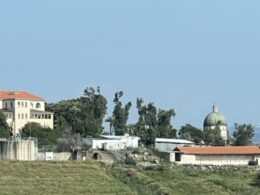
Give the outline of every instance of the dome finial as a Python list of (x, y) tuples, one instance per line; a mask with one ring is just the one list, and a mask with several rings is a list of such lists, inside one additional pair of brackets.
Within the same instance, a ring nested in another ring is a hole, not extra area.
[(213, 111), (214, 113), (218, 112), (218, 108), (215, 103), (213, 106)]

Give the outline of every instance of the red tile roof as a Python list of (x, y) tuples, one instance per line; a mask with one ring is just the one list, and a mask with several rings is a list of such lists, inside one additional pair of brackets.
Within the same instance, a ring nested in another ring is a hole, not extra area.
[(178, 148), (181, 153), (188, 154), (192, 154), (211, 155), (217, 155), (221, 154), (222, 155), (226, 154), (230, 155), (235, 154), (233, 155), (251, 154), (260, 154), (260, 148), (257, 146), (225, 146), (221, 147), (180, 147)]
[(44, 99), (40, 97), (24, 91), (0, 91), (0, 100), (10, 100), (19, 99), (32, 100), (37, 101), (42, 100)]

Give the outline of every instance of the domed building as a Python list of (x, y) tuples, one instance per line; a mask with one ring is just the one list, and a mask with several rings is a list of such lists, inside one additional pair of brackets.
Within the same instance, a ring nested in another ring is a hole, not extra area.
[(217, 125), (220, 129), (222, 138), (226, 141), (225, 142), (228, 140), (228, 129), (226, 120), (224, 116), (219, 112), (218, 107), (214, 105), (213, 107), (213, 111), (209, 114), (206, 117), (204, 121), (204, 131), (212, 129), (214, 129)]

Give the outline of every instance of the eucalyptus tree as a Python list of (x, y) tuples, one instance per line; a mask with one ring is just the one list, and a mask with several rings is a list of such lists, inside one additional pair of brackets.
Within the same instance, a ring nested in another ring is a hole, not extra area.
[(176, 130), (172, 128), (171, 121), (172, 117), (176, 116), (175, 115), (175, 113), (174, 109), (166, 110), (159, 109), (158, 116), (158, 128), (157, 137), (166, 138), (172, 138), (176, 137)]
[(203, 140), (203, 131), (200, 129), (195, 127), (190, 124), (185, 124), (187, 125), (182, 126), (180, 130), (179, 131), (179, 136), (180, 138), (185, 139), (192, 141), (197, 144), (201, 144)]
[(176, 137), (176, 130), (172, 127), (171, 123), (171, 119), (175, 116), (175, 112), (174, 109), (167, 110), (159, 109), (159, 112), (158, 110), (153, 103), (149, 103), (145, 105), (142, 98), (137, 98), (136, 105), (138, 111), (139, 117), (138, 121), (136, 124), (136, 135), (140, 137), (142, 142), (143, 142), (148, 145), (154, 144), (156, 136), (157, 137), (163, 137), (165, 138)]
[(121, 91), (115, 93), (115, 96), (113, 101), (115, 105), (114, 107), (112, 119), (112, 124), (114, 131), (115, 134), (118, 135), (124, 135), (127, 131), (127, 122), (129, 114), (129, 111), (132, 105), (131, 102), (129, 102), (125, 105), (123, 107), (121, 100), (120, 102), (120, 98), (123, 96), (123, 92)]
[(233, 132), (234, 142), (235, 145), (240, 146), (250, 145), (252, 142), (252, 140), (251, 140), (255, 133), (255, 131), (254, 127), (250, 124), (239, 124), (235, 123), (235, 131)]

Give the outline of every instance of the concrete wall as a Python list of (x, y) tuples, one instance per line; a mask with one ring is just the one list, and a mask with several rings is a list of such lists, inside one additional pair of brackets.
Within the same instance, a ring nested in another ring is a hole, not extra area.
[(36, 159), (37, 147), (34, 140), (26, 140), (12, 141), (9, 140), (5, 141), (0, 141), (0, 159), (3, 160), (20, 160), (31, 161), (36, 160)]
[[(59, 153), (53, 153), (53, 159), (50, 160), (59, 161), (66, 161), (71, 159), (71, 153), (69, 152), (63, 152)], [(38, 153), (37, 158), (37, 160), (46, 160), (46, 153)]]

